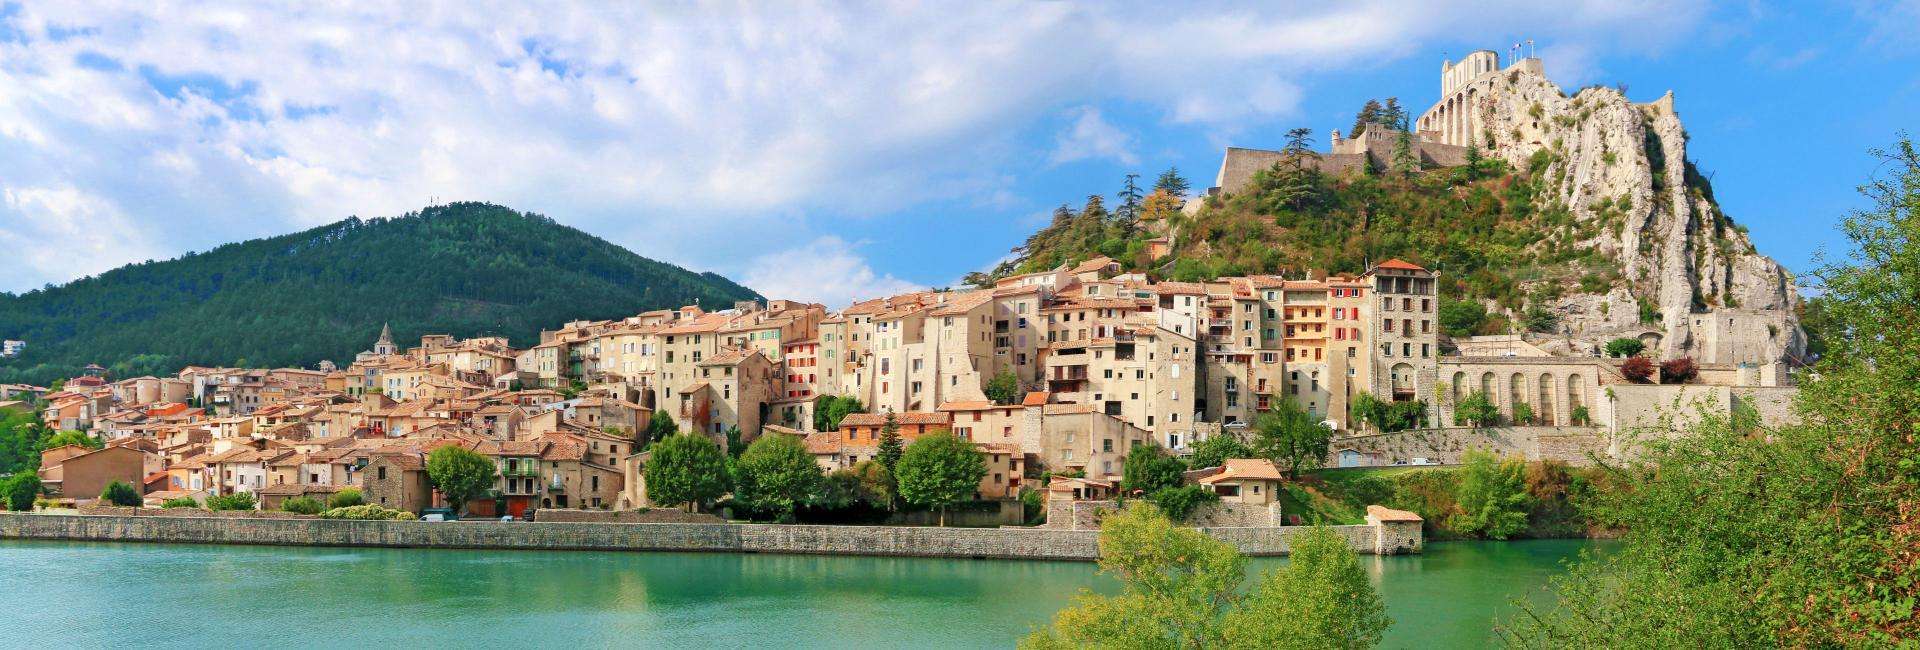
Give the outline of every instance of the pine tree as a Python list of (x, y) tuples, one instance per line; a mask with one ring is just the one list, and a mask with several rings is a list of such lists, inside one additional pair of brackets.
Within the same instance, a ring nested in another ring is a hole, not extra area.
[(1143, 196), (1137, 181), (1139, 174), (1129, 172), (1124, 177), (1122, 191), (1117, 196), (1120, 200), (1120, 204), (1114, 213), (1117, 222), (1122, 226), (1130, 230), (1139, 217)]
[(903, 454), (903, 444), (898, 433), (897, 417), (890, 409), (886, 414), (881, 431), (876, 458), (890, 473), (894, 471)]
[(1190, 189), (1189, 182), (1181, 175), (1176, 167), (1171, 167), (1158, 177), (1154, 187), (1155, 191), (1165, 191), (1177, 197), (1185, 197)]
[(1357, 138), (1363, 133), (1368, 125), (1383, 121), (1384, 109), (1378, 99), (1369, 99), (1357, 114), (1353, 125), (1346, 137), (1351, 138)]

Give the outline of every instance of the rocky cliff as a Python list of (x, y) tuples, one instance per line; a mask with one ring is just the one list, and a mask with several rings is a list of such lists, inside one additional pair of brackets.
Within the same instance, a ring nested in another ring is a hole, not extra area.
[(1653, 103), (1635, 104), (1614, 88), (1588, 87), (1569, 96), (1532, 66), (1518, 66), (1479, 77), (1469, 90), (1476, 143), (1520, 169), (1531, 169), (1547, 178), (1547, 194), (1567, 206), (1579, 222), (1601, 226), (1582, 230), (1593, 234), (1577, 244), (1592, 247), (1620, 263), (1625, 280), (1604, 294), (1573, 293), (1556, 300), (1563, 326), (1575, 338), (1592, 342), (1616, 335), (1657, 335), (1664, 356), (1692, 355), (1713, 363), (1759, 362), (1801, 356), (1806, 342), (1795, 312), (1800, 302), (1786, 269), (1756, 251), (1747, 234), (1718, 207), (1710, 184), (1687, 157), (1687, 135), (1670, 92)]

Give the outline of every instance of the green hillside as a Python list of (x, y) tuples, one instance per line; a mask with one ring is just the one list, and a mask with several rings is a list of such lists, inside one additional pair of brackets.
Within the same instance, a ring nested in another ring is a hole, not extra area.
[(184, 365), (310, 366), (325, 358), (341, 364), (371, 344), (383, 323), (390, 323), (401, 344), (424, 333), (506, 335), (519, 347), (535, 342), (539, 331), (570, 320), (615, 318), (692, 302), (718, 306), (760, 297), (753, 291), (713, 273), (698, 273), (642, 257), (606, 241), (542, 216), (481, 203), (456, 203), (397, 218), (350, 219), (299, 233), (232, 244), (172, 260), (135, 264), (56, 287), (15, 295), (0, 293), (0, 338), (26, 340), (29, 348), (18, 358), (0, 359), (0, 382), (43, 383), (72, 375), (89, 362), (109, 367), (119, 376), (170, 372)]
[[(1281, 164), (1257, 174), (1245, 192), (1196, 199), (1205, 203), (1191, 216), (1156, 205), (1158, 191), (1131, 202), (1124, 188), (1113, 205), (1096, 195), (1079, 211), (1061, 205), (1051, 224), (1031, 236), (1011, 261), (972, 280), (984, 282), (1011, 273), (1035, 271), (1100, 255), (1112, 257), (1131, 270), (1144, 271), (1157, 278), (1191, 281), (1246, 274), (1359, 273), (1370, 263), (1398, 257), (1443, 271), (1442, 296), (1448, 299), (1490, 299), (1516, 312), (1569, 292), (1603, 292), (1621, 280), (1617, 264), (1583, 243), (1610, 223), (1624, 220), (1624, 209), (1603, 209), (1607, 221), (1579, 223), (1561, 204), (1542, 197), (1543, 171), (1551, 161), (1544, 152), (1528, 169), (1515, 170), (1494, 159), (1477, 160), (1474, 165), (1407, 173), (1379, 170), (1367, 174), (1337, 176), (1316, 172), (1310, 164)], [(1175, 233), (1172, 255), (1159, 260), (1148, 259), (1145, 241), (1168, 232)], [(1503, 332), (1508, 325), (1497, 316), (1480, 314), (1462, 320), (1468, 331)], [(1524, 281), (1543, 280), (1534, 296), (1519, 289)]]

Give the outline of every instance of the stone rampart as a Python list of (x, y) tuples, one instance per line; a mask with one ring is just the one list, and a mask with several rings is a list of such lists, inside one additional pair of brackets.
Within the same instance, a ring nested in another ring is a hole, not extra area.
[[(548, 550), (719, 552), (942, 557), (1088, 561), (1098, 558), (1098, 531), (1031, 528), (961, 528), (751, 524), (643, 523), (446, 522), (84, 515), (0, 513), (0, 538), (136, 542)], [(1236, 545), (1242, 552), (1258, 556), (1285, 555), (1290, 538), (1306, 530), (1302, 527), (1265, 527), (1257, 528), (1208, 528), (1203, 531)], [(1377, 553), (1384, 529), (1380, 525), (1332, 526), (1361, 553)], [(1416, 545), (1391, 547), (1389, 552), (1419, 552)]]
[(1531, 461), (1556, 460), (1579, 466), (1591, 464), (1594, 457), (1606, 458), (1610, 455), (1610, 438), (1604, 430), (1591, 427), (1490, 427), (1425, 429), (1339, 438), (1332, 441), (1326, 467), (1340, 467), (1341, 451), (1359, 452), (1375, 466), (1409, 463), (1417, 457), (1439, 464), (1459, 464), (1467, 451), (1478, 449)]
[(706, 513), (693, 513), (670, 508), (654, 508), (648, 509), (612, 511), (560, 509), (542, 509), (533, 511), (533, 519), (539, 522), (583, 523), (724, 523), (723, 519), (715, 515)]

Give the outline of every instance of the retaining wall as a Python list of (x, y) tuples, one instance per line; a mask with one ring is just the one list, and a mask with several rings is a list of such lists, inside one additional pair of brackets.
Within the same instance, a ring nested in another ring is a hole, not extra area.
[[(1098, 554), (1098, 531), (1021, 528), (957, 528), (749, 524), (650, 523), (442, 522), (83, 515), (0, 513), (0, 538), (138, 542), (548, 550), (671, 551), (992, 558), (1048, 560), (1095, 560)], [(1260, 556), (1285, 555), (1290, 537), (1306, 530), (1302, 527), (1201, 529), (1236, 546), (1246, 554)], [(1418, 546), (1382, 546), (1379, 541), (1392, 533), (1374, 525), (1332, 526), (1361, 553), (1420, 551)]]

